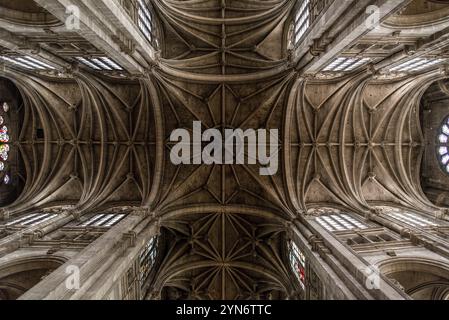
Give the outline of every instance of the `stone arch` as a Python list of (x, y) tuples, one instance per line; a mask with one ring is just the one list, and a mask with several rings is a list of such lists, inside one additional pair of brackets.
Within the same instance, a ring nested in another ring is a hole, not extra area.
[(0, 0), (1, 13), (0, 14), (0, 20), (5, 20), (9, 23), (14, 25), (23, 27), (26, 26), (32, 27), (41, 26), (45, 27), (62, 25), (62, 22), (32, 1), (23, 2), (17, 1)]
[(66, 260), (66, 258), (54, 256), (33, 256), (16, 259), (0, 265), (0, 300), (15, 300), (40, 282), (44, 278), (63, 264)]
[(380, 272), (392, 280), (393, 283), (400, 288), (411, 297), (417, 300), (447, 300), (449, 291), (449, 269), (447, 265), (441, 262), (429, 259), (416, 258), (401, 258), (389, 260), (379, 264)]
[(425, 28), (429, 28), (433, 27), (436, 28), (448, 21), (449, 13), (449, 3), (444, 0), (431, 0), (429, 1), (415, 0), (399, 14), (389, 18), (389, 20), (383, 24), (391, 28), (403, 29), (420, 27)]

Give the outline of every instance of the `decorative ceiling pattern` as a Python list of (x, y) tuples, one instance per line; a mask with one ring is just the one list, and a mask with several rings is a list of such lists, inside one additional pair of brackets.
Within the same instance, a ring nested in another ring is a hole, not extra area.
[(154, 1), (155, 7), (164, 27), (163, 42), (165, 47), (160, 68), (156, 68), (155, 75), (162, 96), (166, 139), (165, 169), (156, 212), (162, 212), (163, 222), (170, 245), (162, 265), (155, 290), (160, 290), (170, 298), (220, 299), (277, 298), (289, 296), (293, 291), (285, 261), (285, 227), (281, 221), (289, 221), (290, 214), (281, 167), (276, 175), (265, 177), (259, 175), (259, 165), (210, 165), (174, 166), (169, 161), (169, 153), (173, 145), (169, 140), (170, 133), (179, 127), (192, 131), (193, 121), (201, 121), (203, 129), (218, 128), (224, 135), (225, 129), (278, 129), (282, 127), (282, 117), (293, 74), (287, 71), (288, 64), (284, 46), (285, 25), (294, 1), (213, 1)]
[(169, 2), (158, 0), (154, 2), (166, 32), (164, 36), (165, 52), (162, 63), (166, 68), (200, 74), (227, 75), (260, 73), (277, 71), (281, 68), (285, 68), (286, 57), (285, 52), (285, 45), (280, 41), (284, 35), (284, 23), (288, 18), (294, 2), (285, 0), (256, 2), (252, 1), (219, 0), (201, 1), (173, 1)]
[(153, 288), (155, 292), (161, 292), (161, 286), (165, 286), (161, 293), (170, 299), (230, 299), (234, 300), (257, 299), (284, 299), (295, 292), (295, 282), (290, 281), (290, 271), (284, 263), (282, 254), (285, 250), (285, 228), (277, 217), (271, 212), (265, 212), (254, 209), (224, 208), (217, 206), (199, 213), (193, 208), (179, 211), (172, 214), (164, 223), (166, 229), (165, 240), (168, 244), (167, 253), (161, 267), (158, 271)]
[[(157, 143), (157, 129), (160, 125), (156, 119), (155, 112), (159, 109), (154, 87), (149, 80), (142, 80), (139, 84), (132, 80), (114, 84), (83, 73), (73, 74), (77, 82), (67, 79), (60, 82), (14, 72), (4, 74), (15, 83), (24, 96), (24, 111), (25, 117), (19, 139), (13, 143), (19, 150), (26, 166), (25, 172), (26, 182), (23, 192), (13, 205), (6, 209), (9, 215), (28, 210), (60, 205), (73, 207), (80, 214), (90, 211), (122, 204), (139, 206), (146, 202), (151, 202), (155, 191), (153, 187), (158, 181), (151, 178), (161, 165), (161, 158), (155, 149), (162, 148), (162, 143)], [(42, 130), (43, 137), (36, 136), (36, 130)]]
[[(324, 76), (318, 72), (341, 54), (360, 56), (361, 61), (376, 63), (394, 51), (394, 64), (418, 54), (406, 46), (411, 42), (409, 37), (397, 41), (385, 24), (378, 29), (353, 36), (351, 26), (361, 22), (356, 12), (371, 1), (362, 1), (354, 12), (342, 13), (344, 22), (335, 27), (323, 25), (318, 40), (306, 50), (288, 47), (293, 13), (297, 2), (293, 0), (199, 0), (179, 1), (151, 0), (151, 7), (158, 20), (161, 52), (146, 52), (127, 38), (135, 29), (126, 29), (123, 34), (114, 31), (114, 23), (95, 18), (95, 31), (82, 19), (80, 33), (69, 32), (52, 17), (50, 25), (27, 38), (29, 25), (15, 31), (17, 20), (10, 29), (1, 29), (0, 54), (22, 54), (41, 55), (63, 67), (33, 73), (2, 67), (0, 75), (14, 82), (23, 96), (24, 119), (19, 137), (14, 143), (25, 165), (25, 187), (16, 202), (0, 211), (0, 218), (56, 206), (67, 208), (76, 216), (117, 207), (141, 207), (153, 217), (160, 218), (162, 226), (163, 259), (151, 288), (153, 297), (176, 299), (221, 299), (298, 298), (299, 285), (288, 265), (286, 252), (291, 221), (307, 223), (303, 217), (314, 207), (338, 208), (363, 215), (372, 213), (376, 206), (392, 204), (432, 214), (441, 209), (429, 202), (421, 189), (420, 172), (425, 146), (419, 117), (421, 97), (431, 83), (447, 77), (447, 71), (432, 70), (412, 75), (398, 74), (391, 77), (378, 71), (373, 64), (357, 65), (360, 69)], [(176, 128), (191, 131), (194, 121), (200, 121), (204, 129), (279, 129), (279, 169), (274, 176), (260, 176), (259, 165), (175, 165), (170, 162), (171, 134)], [(34, 0), (62, 21), (67, 4), (78, 4), (86, 12), (108, 12), (104, 0), (89, 3), (79, 0)], [(78, 57), (93, 58), (101, 56), (120, 65), (124, 70), (99, 73), (76, 63)], [(440, 53), (447, 49), (447, 39), (441, 35), (428, 41), (421, 49)], [(313, 19), (319, 19), (332, 2), (320, 7), (313, 1)], [(393, 11), (406, 1), (377, 1)], [(334, 42), (348, 30), (350, 39), (346, 48)], [(378, 55), (365, 61), (362, 55)], [(377, 39), (376, 47), (371, 46), (372, 39)], [(323, 34), (325, 27), (332, 31)]]

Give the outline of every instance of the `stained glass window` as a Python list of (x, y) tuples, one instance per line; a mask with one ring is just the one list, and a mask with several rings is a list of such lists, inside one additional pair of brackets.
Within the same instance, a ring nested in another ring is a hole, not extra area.
[(306, 260), (305, 256), (298, 247), (292, 240), (290, 243), (289, 254), (290, 264), (293, 270), (296, 277), (299, 281), (299, 282), (301, 286), (305, 291), (306, 275)]
[(4, 126), (0, 128), (0, 142), (4, 143), (8, 143), (9, 141), (8, 130), (7, 126)]
[(149, 241), (145, 247), (142, 250), (140, 254), (139, 261), (140, 270), (139, 271), (139, 278), (142, 291), (144, 288), (147, 280), (153, 267), (156, 260), (157, 250), (157, 238), (153, 236)]
[(10, 109), (9, 105), (5, 102), (0, 103), (1, 107), (0, 112), (0, 174), (1, 172), (0, 179), (4, 184), (8, 184), (12, 181), (10, 175), (6, 172), (8, 169), (8, 163), (10, 148), (10, 144), (9, 146), (10, 141), (9, 130), (6, 124), (7, 120), (6, 116)]
[(449, 173), (449, 117), (448, 117), (443, 124), (440, 130), (438, 138), (438, 145), (437, 149), (439, 160), (444, 169), (446, 173)]

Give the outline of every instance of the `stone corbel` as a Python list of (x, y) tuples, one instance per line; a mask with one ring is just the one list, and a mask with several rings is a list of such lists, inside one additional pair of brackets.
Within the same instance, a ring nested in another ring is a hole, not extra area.
[(320, 42), (322, 41), (318, 40), (314, 40), (312, 45), (309, 51), (312, 56), (317, 57), (321, 55), (325, 50), (326, 48), (321, 45)]
[(417, 50), (417, 46), (415, 45), (405, 45), (404, 49), (404, 53), (409, 56), (411, 56), (415, 54), (416, 54)]
[(48, 34), (55, 35), (57, 35), (57, 33), (50, 28), (43, 28), (43, 31)]
[(74, 62), (72, 63), (71, 63), (70, 67), (64, 69), (64, 73), (68, 75), (73, 76), (79, 73), (80, 71), (80, 67), (78, 62)]
[(159, 217), (153, 219), (156, 230), (156, 235), (159, 236), (161, 235), (162, 219)]
[(374, 218), (379, 216), (383, 214), (383, 210), (380, 208), (371, 208), (367, 214), (365, 215), (366, 219), (373, 220)]
[(297, 70), (295, 70), (295, 80), (302, 81), (300, 82), (304, 81), (305, 78), (303, 77), (301, 73)]
[(402, 229), (400, 233), (401, 238), (411, 239), (411, 232), (413, 232), (409, 229), (405, 229), (407, 228), (403, 229)]
[(119, 32), (118, 33), (111, 36), (112, 40), (118, 45), (119, 45), (121, 51), (126, 54), (130, 55), (134, 54), (136, 46), (135, 45), (132, 40), (128, 39), (123, 33)]
[(449, 209), (447, 208), (441, 208), (441, 209), (435, 212), (435, 218), (438, 219), (444, 220), (448, 217), (449, 211)]
[(68, 110), (74, 112), (76, 112), (78, 108), (78, 104), (77, 103), (73, 103), (75, 104), (70, 104), (72, 105), (68, 106)]
[(421, 234), (413, 232), (414, 231), (409, 230), (408, 236), (413, 245), (417, 246), (423, 244), (424, 241), (423, 240), (421, 236)]
[(434, 241), (426, 240), (428, 239), (422, 239), (421, 237), (421, 242), (424, 244), (425, 248), (426, 248), (432, 251), (435, 251), (438, 245), (438, 243)]
[(303, 216), (307, 219), (309, 220), (312, 219), (319, 217), (322, 215), (321, 212), (314, 209), (311, 209), (306, 212), (303, 212), (302, 215)]
[(378, 74), (378, 70), (376, 69), (374, 64), (373, 63), (369, 63), (366, 68), (367, 73), (374, 76)]
[(445, 64), (441, 66), (440, 69), (440, 74), (444, 76), (445, 77), (449, 77), (449, 65), (447, 64)]
[(82, 217), (82, 212), (78, 210), (74, 209), (70, 209), (68, 210), (67, 211), (68, 215), (71, 215), (76, 221), (80, 221), (81, 215)]
[(153, 61), (149, 63), (149, 67), (145, 70), (144, 77), (145, 78), (151, 78), (159, 68), (159, 62), (157, 61)]
[(7, 210), (3, 208), (1, 209), (0, 210), (0, 221), (4, 221), (9, 219), (10, 217), (10, 212)]
[(312, 250), (312, 251), (322, 253), (323, 251), (323, 240), (319, 237), (315, 235), (313, 235), (308, 238), (309, 245), (310, 243)]
[(389, 281), (395, 286), (401, 290), (401, 291), (406, 292), (405, 288), (396, 280), (392, 278), (388, 278)]
[(35, 230), (34, 232), (35, 238), (33, 239), (41, 239), (44, 237), (45, 233), (42, 230), (38, 229), (40, 230)]
[[(439, 87), (441, 91), (445, 93), (445, 94), (449, 96), (449, 85), (443, 80), (442, 80), (438, 82)], [(426, 106), (426, 109), (430, 109), (429, 106)], [(427, 100), (426, 102), (428, 103)]]
[(54, 246), (56, 247), (52, 247), (47, 251), (47, 255), (52, 255), (56, 253), (60, 250), (60, 247), (58, 246)]
[(326, 255), (327, 256), (333, 253), (322, 243), (318, 246), (318, 250), (317, 251), (320, 256), (322, 259), (326, 259)]
[(364, 218), (368, 221), (370, 221), (374, 219), (372, 218), (376, 216), (375, 212), (373, 212), (373, 209), (371, 209), (365, 212), (364, 213)]
[(160, 300), (162, 299), (161, 294), (161, 292), (157, 291), (153, 291), (149, 294), (148, 299), (151, 300)]
[(60, 208), (47, 208), (42, 210), (42, 213), (59, 214), (63, 212), (64, 211)]
[(25, 37), (21, 39), (19, 46), (19, 50), (27, 51), (28, 52), (32, 54), (39, 54), (41, 51), (41, 47), (37, 44), (32, 45), (28, 38), (25, 38)]
[(28, 245), (32, 245), (34, 241), (38, 238), (36, 234), (33, 232), (27, 232), (29, 233), (24, 233), (22, 236), (22, 240)]
[(134, 54), (136, 49), (135, 50), (135, 45), (131, 42), (128, 44), (123, 43), (120, 47), (122, 52), (129, 55), (133, 55)]
[(133, 209), (132, 214), (143, 218), (144, 219), (150, 217), (154, 217), (155, 215), (155, 213), (151, 211), (152, 210), (148, 207), (141, 207)]
[(394, 31), (391, 35), (393, 38), (397, 38), (397, 40), (400, 36), (401, 35), (401, 31)]

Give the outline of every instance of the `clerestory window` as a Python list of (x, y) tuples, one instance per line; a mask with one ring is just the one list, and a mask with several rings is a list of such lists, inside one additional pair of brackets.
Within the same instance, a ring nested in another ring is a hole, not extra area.
[(300, 0), (295, 12), (294, 16), (293, 21), (291, 40), (293, 47), (297, 47), (306, 33), (309, 28), (311, 24), (311, 4), (310, 0)]

